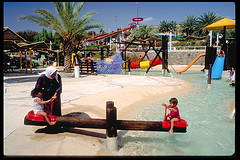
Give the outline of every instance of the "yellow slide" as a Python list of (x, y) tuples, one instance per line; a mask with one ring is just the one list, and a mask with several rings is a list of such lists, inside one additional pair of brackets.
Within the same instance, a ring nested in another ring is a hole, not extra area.
[(181, 74), (183, 72), (184, 72), (190, 68), (200, 57), (205, 56), (206, 56), (206, 53), (202, 54), (201, 54), (196, 57), (186, 68), (180, 71), (178, 71), (176, 72)]

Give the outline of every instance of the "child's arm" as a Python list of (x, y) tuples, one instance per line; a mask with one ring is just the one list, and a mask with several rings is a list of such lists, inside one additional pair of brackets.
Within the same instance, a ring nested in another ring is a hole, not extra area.
[(169, 110), (171, 110), (175, 112), (177, 112), (177, 110), (173, 108), (169, 108)]
[(168, 106), (167, 105), (163, 103), (162, 106), (163, 104), (163, 106), (168, 108)]
[(35, 99), (34, 102), (36, 102), (40, 104), (46, 104), (52, 101), (52, 99), (50, 99), (46, 101), (42, 101), (38, 99)]
[(165, 103), (161, 104), (169, 110), (171, 110), (171, 108), (165, 104), (163, 104)]

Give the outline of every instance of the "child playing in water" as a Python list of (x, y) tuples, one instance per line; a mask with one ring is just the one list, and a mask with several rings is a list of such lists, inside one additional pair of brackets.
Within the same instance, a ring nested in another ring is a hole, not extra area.
[(232, 83), (228, 85), (233, 86), (235, 86), (235, 71), (233, 66), (230, 72), (230, 76), (227, 81), (228, 81), (228, 82), (232, 80)]
[(49, 125), (54, 125), (57, 123), (55, 122), (50, 122), (49, 117), (48, 119), (47, 114), (44, 110), (44, 104), (46, 104), (54, 100), (53, 98), (46, 101), (43, 101), (42, 98), (42, 93), (40, 89), (36, 88), (34, 88), (31, 92), (31, 96), (34, 98), (33, 107), (34, 114), (39, 115), (40, 115), (44, 116)]
[(168, 134), (174, 133), (173, 132), (174, 122), (177, 121), (181, 120), (180, 119), (180, 116), (179, 111), (177, 106), (178, 102), (179, 101), (175, 98), (171, 98), (169, 101), (170, 105), (168, 107), (166, 104), (162, 104), (163, 106), (170, 110), (170, 114), (169, 114), (166, 116), (168, 121), (172, 122), (171, 123), (171, 127), (169, 131), (168, 130)]

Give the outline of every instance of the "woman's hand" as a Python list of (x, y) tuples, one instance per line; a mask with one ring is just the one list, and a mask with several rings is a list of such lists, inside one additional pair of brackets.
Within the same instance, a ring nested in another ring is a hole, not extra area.
[(57, 96), (55, 95), (53, 96), (52, 96), (51, 100), (53, 100), (57, 99)]
[(51, 99), (55, 100), (56, 98), (57, 100), (57, 93), (55, 93), (52, 97)]

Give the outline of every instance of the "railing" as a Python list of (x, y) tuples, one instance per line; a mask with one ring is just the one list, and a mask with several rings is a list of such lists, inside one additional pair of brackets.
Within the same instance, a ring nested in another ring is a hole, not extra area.
[[(206, 50), (206, 46), (175, 46), (173, 47), (168, 47), (168, 50)], [(147, 50), (145, 49), (144, 49), (141, 47), (137, 48), (129, 48), (128, 51), (132, 51), (130, 50), (135, 51), (137, 51), (142, 52), (140, 51), (144, 52), (144, 50)], [(221, 47), (219, 46), (218, 45), (217, 50), (220, 50)], [(156, 49), (160, 50), (161, 47), (156, 47)]]
[[(206, 50), (206, 46), (179, 46), (175, 47), (170, 47), (172, 48), (168, 47), (168, 50)], [(138, 48), (129, 48), (128, 51), (132, 51), (130, 50), (135, 51), (140, 51), (140, 52), (145, 50), (147, 50), (140, 47)], [(156, 47), (156, 49), (160, 50), (161, 47)]]
[(173, 47), (170, 48), (169, 46), (168, 50), (206, 50), (206, 46), (175, 46)]

